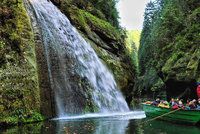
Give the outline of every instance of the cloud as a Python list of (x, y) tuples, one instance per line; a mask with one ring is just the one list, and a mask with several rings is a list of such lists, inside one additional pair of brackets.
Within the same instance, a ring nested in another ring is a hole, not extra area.
[(146, 4), (151, 0), (120, 0), (117, 6), (119, 12), (120, 18), (120, 22), (121, 26), (122, 26), (129, 30), (136, 29), (142, 29), (143, 21), (143, 16)]

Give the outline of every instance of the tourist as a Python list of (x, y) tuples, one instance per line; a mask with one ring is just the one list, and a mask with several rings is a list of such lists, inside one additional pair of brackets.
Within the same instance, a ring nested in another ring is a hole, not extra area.
[(174, 98), (171, 98), (170, 105), (172, 108), (173, 109), (178, 109), (179, 108), (178, 103), (177, 99), (178, 100), (177, 98), (176, 102)]
[(160, 105), (161, 100), (160, 102), (160, 98), (158, 98), (154, 101), (153, 101), (152, 105), (157, 106), (158, 106), (159, 103)]
[(166, 101), (161, 101), (158, 105), (158, 107), (169, 108), (170, 108), (169, 103)]
[(196, 100), (194, 98), (193, 100), (189, 102), (189, 106), (191, 110), (194, 109), (196, 109)]
[(174, 98), (171, 98), (170, 102), (170, 106), (173, 106), (175, 103)]
[(189, 103), (190, 103), (190, 99), (188, 99), (186, 103), (185, 110), (190, 110)]
[(197, 102), (196, 109), (196, 110), (200, 110), (200, 97)]
[(171, 98), (170, 102), (170, 106), (173, 107), (173, 106), (178, 104), (177, 101), (176, 102), (174, 98)]
[(182, 100), (182, 99), (178, 101), (178, 106), (179, 108), (183, 108), (184, 106)]

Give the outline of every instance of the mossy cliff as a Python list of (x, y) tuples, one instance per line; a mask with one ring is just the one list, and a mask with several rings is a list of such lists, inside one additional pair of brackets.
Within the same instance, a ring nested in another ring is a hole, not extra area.
[[(188, 0), (183, 1), (179, 0), (158, 0), (148, 4), (146, 9), (144, 27), (142, 33), (141, 41), (141, 45), (139, 50), (140, 72), (140, 77), (137, 82), (140, 83), (139, 88), (135, 88), (139, 90), (139, 91), (152, 93), (158, 91), (159, 93), (162, 88), (167, 94), (167, 98), (173, 97), (186, 97), (194, 98), (196, 93), (195, 89), (196, 87), (196, 81), (200, 81), (200, 48), (199, 44), (200, 40), (200, 33), (199, 35), (200, 27), (199, 19), (200, 13), (200, 2), (197, 0), (190, 1)], [(186, 89), (190, 89), (190, 93), (185, 94), (185, 96), (182, 94)]]
[(37, 67), (36, 60), (35, 51), (35, 47), (32, 30), (30, 25), (30, 21), (23, 4), (22, 0), (18, 0), (18, 3), (14, 1), (3, 0), (0, 4), (1, 8), (0, 9), (0, 19), (1, 17), (0, 24), (0, 111), (1, 115), (0, 116), (0, 123), (8, 123), (15, 124), (19, 122), (30, 122), (39, 120), (43, 119), (39, 113), (40, 107), (40, 101), (38, 83)]
[[(77, 0), (51, 0), (70, 20), (72, 24), (76, 27), (83, 36), (92, 46), (95, 50), (98, 55), (111, 71), (114, 75), (117, 82), (120, 88), (126, 97), (127, 100), (130, 101), (132, 97), (131, 94), (134, 84), (134, 68), (130, 58), (126, 52), (125, 43), (125, 31), (119, 28), (119, 24), (117, 20), (118, 19), (116, 14), (118, 14), (115, 7), (115, 1), (111, 0), (107, 1), (89, 0), (91, 1)], [(105, 8), (101, 7), (105, 6)]]
[[(48, 76), (44, 75), (42, 78), (42, 74), (47, 74), (47, 70), (44, 63), (44, 56), (42, 52), (42, 46), (39, 42), (40, 39), (36, 39), (35, 30), (32, 29), (30, 18), (28, 15), (22, 0), (3, 0), (0, 4), (0, 18), (1, 16), (0, 25), (0, 94), (0, 124), (16, 124), (19, 122), (30, 122), (44, 119), (43, 118), (40, 113), (52, 114), (52, 107), (53, 103), (50, 96), (51, 92), (48, 86)], [(125, 49), (125, 33), (119, 26), (117, 12), (115, 6), (115, 1), (111, 0), (107, 1), (90, 0), (92, 1), (82, 0), (52, 0), (53, 3), (69, 18), (72, 23), (92, 46), (96, 51), (98, 55), (113, 73), (118, 84), (129, 102), (132, 98), (131, 93), (134, 83), (134, 73), (130, 59)], [(43, 107), (43, 111), (41, 111), (41, 106)], [(41, 63), (44, 67), (40, 66)], [(46, 115), (49, 117), (52, 115)]]

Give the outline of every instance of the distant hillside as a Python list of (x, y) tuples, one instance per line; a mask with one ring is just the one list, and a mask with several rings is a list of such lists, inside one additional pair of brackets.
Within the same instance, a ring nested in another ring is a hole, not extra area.
[(133, 66), (134, 70), (134, 72), (137, 76), (138, 72), (138, 53), (140, 38), (141, 31), (139, 30), (129, 30), (131, 31), (127, 31), (126, 46), (126, 47), (128, 51), (128, 53), (131, 59), (131, 61), (134, 67)]
[(129, 30), (127, 33), (128, 38), (134, 42), (136, 46), (137, 50), (139, 47), (140, 42), (139, 44), (140, 40), (141, 30)]

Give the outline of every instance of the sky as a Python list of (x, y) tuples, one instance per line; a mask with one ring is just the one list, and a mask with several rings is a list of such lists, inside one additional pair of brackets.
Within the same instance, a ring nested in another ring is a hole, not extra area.
[(120, 24), (121, 26), (126, 28), (128, 30), (142, 30), (143, 21), (143, 17), (146, 4), (151, 0), (119, 0), (118, 5), (117, 3), (117, 8), (119, 12), (120, 20)]

